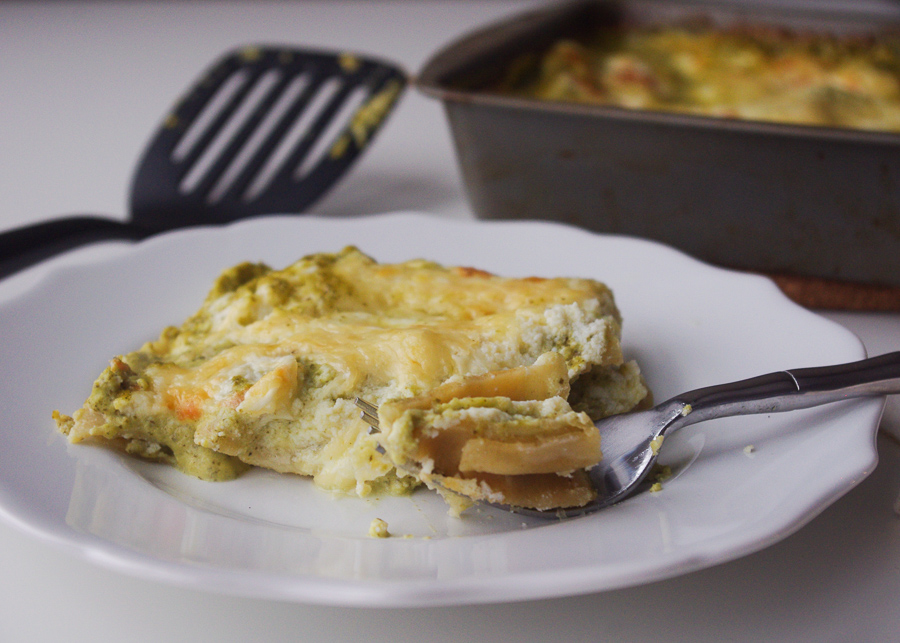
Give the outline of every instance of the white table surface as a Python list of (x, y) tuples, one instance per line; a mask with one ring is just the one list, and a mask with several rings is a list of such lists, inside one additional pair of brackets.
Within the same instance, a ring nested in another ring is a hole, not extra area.
[[(448, 608), (367, 610), (321, 607), (236, 598), (173, 587), (124, 576), (63, 553), (0, 522), (0, 643), (59, 641), (475, 641), (891, 641), (900, 639), (900, 520), (894, 507), (900, 490), (900, 441), (900, 404), (896, 397), (888, 401), (879, 439), (880, 463), (874, 474), (793, 536), (758, 553), (709, 569), (641, 587), (546, 601)], [(527, 6), (527, 2), (475, 1), (369, 2), (3, 2), (0, 11), (0, 230), (67, 213), (94, 213), (123, 218), (132, 171), (141, 150), (174, 100), (215, 57), (233, 46), (250, 43), (281, 43), (355, 50), (391, 58), (413, 72), (441, 45), (464, 31)], [(440, 105), (409, 90), (372, 148), (340, 185), (314, 208), (317, 213), (336, 216), (411, 209), (460, 218), (472, 217), (465, 202), (444, 117)], [(859, 334), (872, 355), (900, 348), (900, 314), (823, 313)], [(0, 283), (0, 298), (13, 296), (34, 282), (42, 267)], [(116, 244), (102, 244), (53, 260), (57, 264), (90, 260), (116, 251)]]

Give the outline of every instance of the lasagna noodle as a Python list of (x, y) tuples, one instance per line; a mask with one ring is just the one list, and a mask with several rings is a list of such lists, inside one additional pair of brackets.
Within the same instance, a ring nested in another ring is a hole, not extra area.
[(458, 510), (465, 509), (468, 500), (480, 500), (535, 509), (581, 506), (596, 496), (585, 469), (595, 466), (602, 458), (599, 431), (587, 413), (574, 411), (564, 398), (570, 392), (565, 362), (559, 354), (550, 352), (540, 357), (534, 365), (490, 373), (448, 383), (418, 397), (384, 403), (377, 409), (383, 444), (393, 463), (414, 472), (420, 479), (445, 494), (454, 493), (466, 499), (450, 505)]

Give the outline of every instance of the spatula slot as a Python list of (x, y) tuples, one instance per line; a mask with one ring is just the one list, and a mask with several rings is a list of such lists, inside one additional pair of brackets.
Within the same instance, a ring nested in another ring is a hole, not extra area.
[(319, 121), (324, 111), (341, 89), (344, 84), (337, 78), (332, 77), (312, 88), (308, 95), (303, 96), (296, 104), (290, 115), (287, 129), (281, 140), (270, 152), (258, 172), (254, 177), (244, 195), (244, 199), (250, 201), (267, 189), (275, 176), (282, 172), (290, 160), (310, 147), (318, 134), (314, 124)]
[(249, 80), (250, 74), (248, 70), (240, 70), (227, 78), (210, 98), (199, 114), (191, 123), (172, 151), (171, 160), (176, 163), (182, 163), (195, 147), (200, 140), (210, 129), (214, 121), (222, 112), (229, 103)]
[(242, 128), (253, 129), (250, 122), (255, 110), (263, 104), (283, 75), (279, 70), (269, 70), (257, 79), (248, 93), (247, 93), (208, 143), (194, 163), (190, 165), (179, 187), (182, 193), (192, 193), (206, 178), (208, 183), (215, 179), (217, 174), (213, 172), (218, 160), (230, 158), (224, 151), (242, 134)]
[(235, 186), (235, 193), (243, 194), (243, 200), (251, 200), (250, 190), (243, 189), (250, 180), (246, 179), (240, 183), (236, 182), (243, 175), (249, 178), (257, 175), (265, 159), (269, 158), (272, 146), (271, 140), (278, 140), (282, 137), (278, 132), (279, 125), (287, 118), (288, 112), (311, 82), (310, 74), (303, 73), (291, 79), (274, 101), (246, 142), (209, 193), (208, 202), (215, 203), (225, 196), (231, 188)]
[(353, 114), (361, 107), (370, 94), (367, 88), (361, 87), (355, 87), (349, 93), (335, 116), (330, 119), (326, 127), (297, 168), (293, 175), (295, 180), (299, 180), (305, 177), (313, 168), (317, 166), (324, 156), (334, 150), (335, 154), (339, 153), (334, 147), (339, 135), (347, 126), (352, 119)]

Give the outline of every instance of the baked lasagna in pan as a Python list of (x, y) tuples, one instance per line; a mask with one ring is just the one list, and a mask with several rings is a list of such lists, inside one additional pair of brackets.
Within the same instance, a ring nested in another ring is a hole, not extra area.
[(542, 54), (525, 56), (512, 66), (500, 90), (506, 93), (547, 100), (566, 101), (755, 121), (894, 132), (900, 131), (900, 37), (834, 35), (755, 25), (716, 27), (701, 20), (683, 24), (630, 26), (626, 24), (601, 28), (592, 39), (561, 39)]

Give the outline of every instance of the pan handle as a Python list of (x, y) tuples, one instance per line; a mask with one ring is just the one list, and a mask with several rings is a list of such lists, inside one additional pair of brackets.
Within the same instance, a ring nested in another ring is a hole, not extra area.
[(90, 216), (72, 216), (21, 227), (0, 233), (0, 280), (41, 261), (75, 248), (95, 242), (110, 240), (139, 240), (151, 235), (152, 231), (132, 223)]

